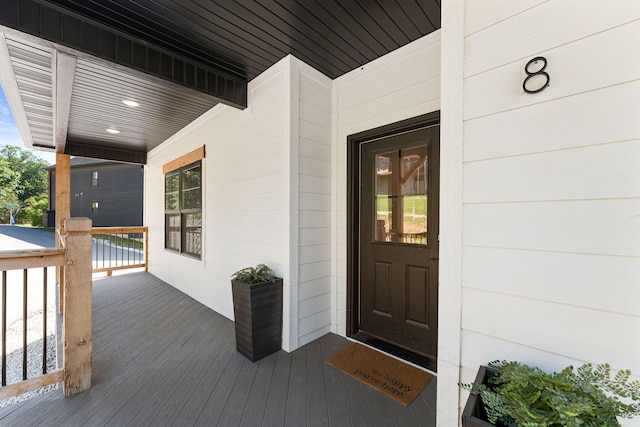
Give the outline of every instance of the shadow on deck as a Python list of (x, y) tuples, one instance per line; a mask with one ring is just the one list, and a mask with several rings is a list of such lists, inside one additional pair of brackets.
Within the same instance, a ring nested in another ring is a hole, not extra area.
[(350, 343), (343, 338), (331, 333), (289, 354), (282, 350), (253, 364), (236, 352), (233, 323), (148, 273), (133, 273), (94, 281), (94, 323), (93, 388), (67, 399), (57, 390), (0, 410), (0, 425), (40, 425), (132, 425), (285, 426), (435, 426), (435, 403), (436, 381), (435, 377), (410, 406), (405, 407), (322, 362)]

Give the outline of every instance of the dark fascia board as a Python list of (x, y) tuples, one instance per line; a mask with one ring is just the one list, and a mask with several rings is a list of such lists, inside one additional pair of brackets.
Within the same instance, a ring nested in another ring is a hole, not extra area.
[(154, 46), (88, 18), (42, 0), (0, 0), (0, 24), (71, 48), (181, 85), (216, 97), (222, 103), (241, 109), (247, 108), (247, 80), (215, 69), (164, 49)]
[(121, 162), (139, 164), (146, 164), (147, 160), (147, 153), (121, 149), (97, 146), (78, 141), (67, 140), (65, 147), (65, 154), (75, 156), (111, 160)]

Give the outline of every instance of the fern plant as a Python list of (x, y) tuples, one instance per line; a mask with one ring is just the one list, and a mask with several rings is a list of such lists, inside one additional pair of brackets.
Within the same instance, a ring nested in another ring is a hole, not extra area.
[(245, 283), (249, 284), (253, 284), (271, 281), (275, 281), (274, 275), (272, 271), (269, 267), (264, 264), (259, 264), (255, 267), (248, 267), (240, 270), (234, 273), (231, 277), (232, 280), (236, 280)]
[(558, 373), (549, 374), (538, 368), (516, 362), (494, 361), (488, 365), (497, 370), (497, 374), (488, 380), (488, 384), (460, 384), (461, 387), (481, 396), (487, 415), (488, 421), (495, 425), (533, 427), (553, 427), (557, 426), (582, 427), (619, 426), (616, 416), (628, 418), (640, 415), (640, 381), (629, 381), (631, 373), (627, 370), (619, 371), (612, 379), (610, 364), (585, 364), (575, 370), (571, 365)]

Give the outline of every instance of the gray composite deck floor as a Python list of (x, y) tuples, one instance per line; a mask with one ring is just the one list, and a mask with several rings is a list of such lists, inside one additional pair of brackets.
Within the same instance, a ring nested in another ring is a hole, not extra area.
[(435, 377), (410, 406), (406, 407), (322, 362), (350, 343), (343, 338), (331, 333), (289, 354), (282, 350), (253, 364), (236, 352), (233, 323), (148, 273), (133, 273), (94, 281), (93, 388), (65, 400), (60, 389), (0, 410), (0, 425), (33, 426), (79, 426), (164, 425), (246, 426), (435, 426), (435, 401), (436, 381)]

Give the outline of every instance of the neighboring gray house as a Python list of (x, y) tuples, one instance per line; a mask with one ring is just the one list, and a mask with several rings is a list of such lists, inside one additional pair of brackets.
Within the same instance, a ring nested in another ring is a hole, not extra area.
[[(144, 175), (142, 166), (133, 164), (97, 159), (75, 157), (70, 160), (71, 172), (70, 184), (71, 188), (70, 200), (71, 216), (76, 217), (87, 217), (91, 219), (94, 226), (140, 226), (143, 222), (143, 181)], [(48, 167), (49, 183), (49, 211), (45, 218), (46, 226), (53, 226), (55, 211), (55, 165)]]

